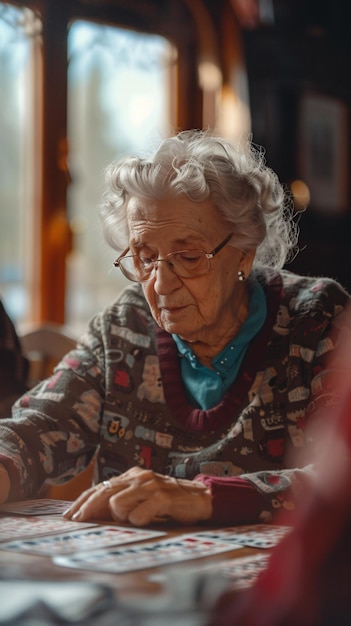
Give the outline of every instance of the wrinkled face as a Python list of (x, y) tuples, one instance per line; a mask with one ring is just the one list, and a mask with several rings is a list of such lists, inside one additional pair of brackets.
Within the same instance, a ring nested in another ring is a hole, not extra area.
[[(179, 278), (166, 263), (159, 263), (152, 279), (141, 285), (153, 316), (158, 325), (169, 333), (174, 333), (189, 341), (207, 340), (220, 324), (229, 324), (238, 306), (242, 284), (237, 282), (237, 273), (247, 261), (243, 260), (244, 253), (227, 244), (210, 262), (210, 269), (207, 274), (194, 278)], [(163, 198), (159, 200), (150, 200), (134, 197), (129, 201), (127, 215), (130, 232), (130, 245), (131, 253), (154, 258), (164, 258), (170, 252), (199, 249), (210, 252), (228, 235), (228, 229), (210, 200), (197, 203), (191, 201), (185, 195), (175, 198)]]

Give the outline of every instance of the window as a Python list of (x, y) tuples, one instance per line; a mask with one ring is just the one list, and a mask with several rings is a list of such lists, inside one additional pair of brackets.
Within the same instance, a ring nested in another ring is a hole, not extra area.
[(11, 317), (17, 324), (27, 321), (31, 314), (33, 305), (29, 293), (35, 293), (36, 288), (34, 283), (36, 275), (32, 253), (35, 223), (33, 209), (38, 188), (38, 168), (34, 169), (34, 162), (38, 163), (38, 154), (33, 158), (38, 145), (34, 142), (36, 120), (39, 113), (34, 106), (36, 77), (40, 72), (40, 40), (41, 23), (37, 16), (28, 9), (19, 9), (6, 4), (0, 4), (0, 134), (1, 138), (0, 163), (0, 295)]
[(140, 33), (120, 28), (75, 20), (69, 28), (68, 48), (68, 148), (71, 182), (68, 189), (68, 216), (73, 235), (73, 248), (68, 258), (67, 273), (66, 322), (74, 328), (85, 327), (88, 318), (113, 300), (125, 283), (119, 272), (111, 267), (116, 254), (103, 242), (97, 209), (103, 186), (103, 170), (109, 162), (127, 154), (142, 155), (169, 132), (171, 127), (169, 94), (174, 52), (168, 41), (159, 36)]
[[(72, 248), (66, 260), (65, 322), (79, 333), (92, 315), (114, 299), (125, 283), (112, 264), (115, 254), (103, 240), (97, 210), (103, 187), (103, 170), (110, 161), (129, 153), (142, 154), (170, 132), (174, 124), (172, 117), (174, 94), (175, 52), (169, 41), (157, 35), (146, 34), (93, 22), (74, 20), (67, 27), (67, 157), (70, 179), (67, 192), (67, 219), (72, 232)], [(49, 50), (42, 43), (41, 35), (42, 23), (34, 11), (0, 2), (0, 132), (2, 140), (0, 154), (0, 296), (17, 327), (23, 327), (40, 318), (39, 299), (48, 297), (41, 281), (42, 262), (41, 253), (41, 176), (42, 80), (43, 56)], [(60, 282), (61, 272), (56, 273), (51, 259), (48, 271), (50, 284)], [(46, 128), (53, 128), (56, 119), (51, 106), (46, 109)], [(44, 183), (52, 189), (56, 186), (46, 175)], [(58, 158), (55, 144), (52, 148), (53, 159)], [(60, 94), (59, 77), (54, 85)], [(61, 98), (59, 109), (66, 105)], [(61, 259), (67, 251), (58, 252)], [(50, 35), (45, 41), (50, 46)], [(66, 158), (66, 145), (62, 149)], [(173, 100), (169, 97), (173, 88)]]

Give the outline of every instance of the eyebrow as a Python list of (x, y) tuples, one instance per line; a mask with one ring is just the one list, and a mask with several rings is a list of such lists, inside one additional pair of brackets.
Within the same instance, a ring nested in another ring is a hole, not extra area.
[[(189, 235), (189, 237), (181, 239), (177, 239), (172, 242), (172, 245), (177, 246), (179, 250), (188, 249), (186, 248), (193, 245), (202, 246), (206, 244), (198, 237)], [(152, 248), (155, 246), (145, 241), (141, 242), (140, 241), (136, 241), (130, 240), (130, 247), (138, 249), (144, 247), (148, 247)]]

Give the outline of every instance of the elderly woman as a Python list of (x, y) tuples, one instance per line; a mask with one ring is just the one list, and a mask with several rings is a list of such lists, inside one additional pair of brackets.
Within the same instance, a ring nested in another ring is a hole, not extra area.
[(184, 523), (239, 524), (270, 520), (278, 508), (293, 509), (295, 490), (308, 475), (315, 428), (307, 434), (307, 428), (333, 399), (331, 356), (345, 329), (342, 313), (350, 296), (332, 279), (299, 277), (281, 269), (296, 246), (297, 234), (282, 187), (274, 173), (265, 165), (262, 153), (249, 145), (239, 146), (201, 131), (186, 131), (162, 142), (152, 159), (127, 158), (109, 168), (101, 212), (106, 238), (119, 253), (115, 265), (132, 283), (110, 307), (94, 318), (76, 350), (66, 356), (51, 377), (15, 403), (13, 419), (0, 423), (1, 501), (35, 496), (45, 481), (65, 481), (84, 468), (96, 453), (96, 484), (82, 494), (65, 514), (76, 521), (102, 517), (144, 526), (157, 518), (170, 518)]

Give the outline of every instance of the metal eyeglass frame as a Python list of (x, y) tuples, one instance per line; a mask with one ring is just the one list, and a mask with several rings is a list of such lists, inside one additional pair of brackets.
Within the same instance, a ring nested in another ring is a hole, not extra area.
[[(139, 255), (129, 255), (129, 257), (126, 257), (127, 253), (130, 249), (129, 245), (113, 263), (113, 267), (118, 267), (125, 277), (134, 282), (142, 283), (152, 281), (153, 276), (144, 280), (133, 279), (127, 274), (125, 269), (121, 263), (125, 258), (131, 258)], [(204, 253), (208, 260), (213, 258), (219, 251), (223, 249), (225, 245), (229, 242), (232, 237), (234, 233), (229, 233), (222, 242), (215, 247), (212, 251), (208, 253), (202, 250), (198, 250)], [(169, 253), (164, 259), (156, 258), (158, 259), (151, 259), (151, 263), (153, 264), (153, 271), (157, 268), (156, 264), (161, 261), (167, 261), (167, 257), (170, 256), (181, 253), (186, 253), (188, 250), (181, 250)], [(203, 274), (194, 275), (193, 277), (183, 277), (175, 272), (174, 273), (181, 278), (195, 278)], [(188, 251), (191, 252), (192, 250)]]

